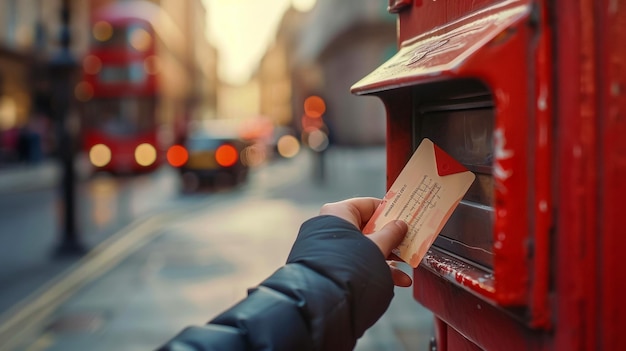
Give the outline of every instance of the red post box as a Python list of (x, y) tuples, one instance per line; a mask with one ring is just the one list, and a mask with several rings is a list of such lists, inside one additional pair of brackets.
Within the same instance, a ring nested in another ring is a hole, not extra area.
[(389, 0), (389, 10), (398, 14), (398, 53), (351, 88), (355, 94), (370, 94), (380, 97), (387, 110), (387, 185), (391, 185), (421, 140), (426, 136), (476, 174), (476, 180), (414, 274), (414, 298), (435, 313), (435, 350), (626, 350), (626, 303), (626, 268), (620, 257), (626, 255), (626, 223), (619, 220), (626, 196), (626, 37), (626, 5), (623, 1), (563, 0), (483, 0), (473, 1)]

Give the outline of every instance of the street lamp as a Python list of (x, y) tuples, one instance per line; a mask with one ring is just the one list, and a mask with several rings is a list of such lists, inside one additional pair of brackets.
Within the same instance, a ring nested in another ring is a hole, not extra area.
[(86, 251), (79, 238), (76, 222), (76, 174), (74, 166), (75, 142), (75, 129), (68, 115), (70, 110), (73, 94), (73, 79), (78, 65), (70, 50), (71, 35), (69, 26), (70, 20), (70, 0), (62, 0), (60, 14), (61, 18), (59, 38), (60, 48), (50, 61), (49, 71), (52, 84), (52, 116), (56, 125), (58, 148), (58, 154), (62, 167), (61, 187), (62, 191), (62, 227), (61, 240), (57, 249), (57, 255), (82, 255)]

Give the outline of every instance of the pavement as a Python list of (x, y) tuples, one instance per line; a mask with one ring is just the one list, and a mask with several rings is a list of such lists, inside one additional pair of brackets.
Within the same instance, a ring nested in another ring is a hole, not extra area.
[[(141, 350), (154, 349), (187, 325), (201, 324), (245, 296), (246, 289), (253, 286), (283, 263), (290, 246), (285, 238), (249, 238), (249, 240), (273, 247), (273, 255), (267, 255), (231, 233), (216, 220), (207, 227), (207, 218), (224, 219), (240, 208), (230, 207), (228, 194), (218, 194), (212, 201), (220, 202), (219, 208), (201, 203), (192, 208), (163, 211), (137, 220), (110, 237), (60, 275), (25, 298), (22, 302), (0, 317), (0, 351)], [(412, 289), (396, 288), (396, 296), (385, 315), (359, 340), (355, 351), (390, 350), (426, 350), (432, 331), (432, 315), (412, 299)], [(385, 180), (378, 161), (385, 153), (382, 149), (364, 150), (349, 150), (327, 154), (327, 171), (323, 183), (307, 192), (293, 192), (300, 184), (282, 184), (280, 180), (260, 177), (255, 181), (271, 181), (284, 193), (300, 196), (303, 204), (314, 204), (334, 197), (338, 200), (349, 196), (376, 195), (360, 193), (354, 186), (354, 181), (341, 172), (347, 168), (356, 169), (361, 176)], [(248, 206), (258, 214), (259, 221), (274, 228), (273, 232), (295, 231), (301, 222), (312, 216), (319, 207), (309, 205), (295, 206), (282, 200), (279, 192), (275, 199), (251, 201)], [(58, 164), (46, 161), (36, 165), (0, 169), (0, 194), (55, 184), (60, 174)], [(310, 157), (300, 158), (303, 173), (316, 161)], [(254, 232), (259, 223), (252, 223), (250, 232)], [(207, 230), (214, 234), (207, 239)], [(285, 223), (285, 212), (290, 221)]]
[(6, 165), (0, 169), (0, 195), (12, 192), (18, 192), (45, 187), (50, 187), (59, 181), (61, 175), (60, 168), (57, 161), (51, 160), (44, 160), (34, 164), (23, 163), (12, 165)]

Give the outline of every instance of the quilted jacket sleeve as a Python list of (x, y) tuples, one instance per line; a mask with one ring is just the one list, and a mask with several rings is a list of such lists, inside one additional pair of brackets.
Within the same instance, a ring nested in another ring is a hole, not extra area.
[(357, 340), (386, 310), (393, 296), (393, 284), (388, 266), (378, 247), (350, 223), (334, 216), (318, 216), (303, 224), (285, 265), (258, 286), (249, 291), (248, 297), (210, 321), (206, 326), (187, 328), (160, 349), (164, 350), (230, 350), (353, 350)]

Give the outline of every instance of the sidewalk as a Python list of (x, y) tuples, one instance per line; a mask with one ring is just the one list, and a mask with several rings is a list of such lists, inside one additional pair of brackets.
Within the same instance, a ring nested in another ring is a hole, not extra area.
[(29, 190), (34, 190), (54, 186), (60, 182), (61, 170), (57, 160), (47, 159), (40, 162), (32, 164), (24, 164), (6, 165), (0, 168), (0, 195), (4, 194)]
[[(379, 164), (381, 150), (353, 151), (347, 150), (340, 154), (329, 154), (327, 160), (328, 169), (326, 185), (302, 192), (292, 200), (285, 200), (288, 196), (253, 197), (244, 204), (234, 201), (228, 193), (212, 195), (211, 204), (203, 203), (191, 208), (182, 208), (160, 213), (132, 224), (112, 237), (78, 263), (73, 269), (43, 288), (17, 308), (9, 318), (0, 322), (0, 350), (22, 351), (125, 350), (152, 350), (190, 324), (202, 325), (213, 316), (244, 297), (247, 289), (257, 284), (283, 263), (298, 227), (304, 221), (317, 213), (320, 201), (348, 196), (369, 195), (376, 196), (385, 189), (369, 189), (370, 193), (356, 193), (359, 188), (349, 175), (355, 172), (364, 179), (373, 178), (372, 184), (379, 184), (385, 178)], [(356, 351), (405, 350), (426, 350), (431, 332), (432, 316), (412, 299), (412, 289), (396, 288), (396, 297), (385, 316), (357, 343)], [(285, 184), (274, 179), (259, 179), (272, 182), (286, 194), (301, 188), (300, 182)], [(309, 175), (308, 160), (298, 160), (302, 174)], [(272, 255), (265, 251), (259, 248), (271, 247)]]
[[(0, 195), (4, 194), (43, 189), (61, 185), (62, 169), (61, 162), (57, 159), (50, 157), (34, 163), (23, 163), (7, 164), (0, 166)], [(86, 179), (89, 175), (89, 166), (87, 162), (84, 158), (77, 156), (75, 163), (75, 170), (77, 179)]]

